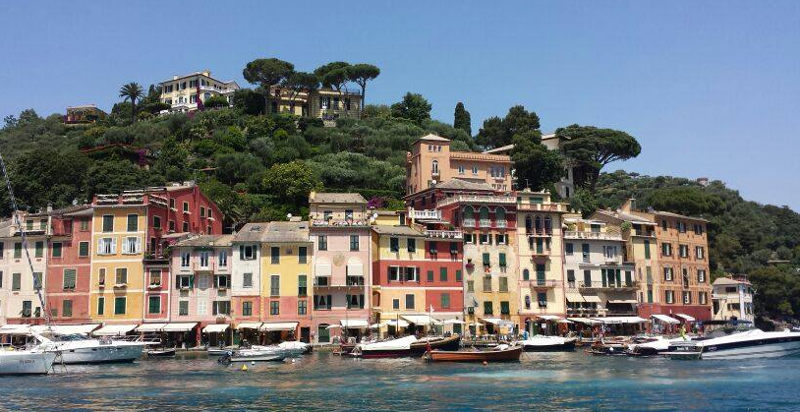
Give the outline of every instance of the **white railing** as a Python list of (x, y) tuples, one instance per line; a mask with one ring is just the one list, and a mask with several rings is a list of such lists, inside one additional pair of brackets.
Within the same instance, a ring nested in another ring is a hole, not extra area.
[(411, 209), (409, 217), (413, 219), (441, 219), (441, 210), (415, 210)]
[(500, 220), (496, 221), (496, 227), (499, 228), (506, 228), (507, 226), (507, 221), (505, 220)]
[(491, 220), (487, 219), (480, 219), (480, 227), (490, 227), (491, 225)]
[(610, 240), (621, 241), (622, 239), (619, 234), (615, 234), (604, 232), (597, 232), (575, 231), (565, 231), (564, 238), (581, 239)]
[(464, 234), (460, 231), (454, 230), (426, 230), (425, 232), (426, 236), (431, 237), (437, 238), (452, 239), (462, 239)]
[(463, 226), (470, 227), (474, 227), (476, 223), (475, 219), (464, 219), (463, 222)]
[(498, 196), (490, 195), (454, 195), (438, 202), (439, 206), (457, 203), (481, 203), (504, 204), (516, 204), (516, 198), (511, 196), (497, 195)]
[(544, 211), (559, 212), (563, 212), (567, 211), (568, 205), (563, 203), (517, 203), (517, 209), (521, 211)]

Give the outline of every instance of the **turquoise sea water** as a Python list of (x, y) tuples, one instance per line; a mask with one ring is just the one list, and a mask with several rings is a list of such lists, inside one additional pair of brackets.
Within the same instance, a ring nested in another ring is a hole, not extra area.
[(338, 357), (321, 351), (292, 362), (248, 365), (250, 371), (242, 372), (235, 366), (222, 366), (204, 355), (185, 355), (174, 359), (142, 360), (132, 364), (87, 366), (68, 366), (68, 373), (46, 376), (2, 377), (0, 383), (4, 389), (0, 399), (0, 410), (46, 409), (125, 410), (242, 410), (249, 409), (351, 411), (378, 410), (464, 410), (477, 409), (510, 411), (533, 410), (772, 410), (800, 410), (800, 358), (753, 361), (675, 361), (658, 358), (595, 357), (581, 353), (526, 353), (519, 364), (429, 364), (417, 359), (360, 360)]

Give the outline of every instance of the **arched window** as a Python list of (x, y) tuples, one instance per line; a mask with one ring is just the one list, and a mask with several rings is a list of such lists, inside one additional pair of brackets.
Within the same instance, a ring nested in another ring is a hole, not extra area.
[(550, 233), (552, 229), (552, 220), (549, 216), (545, 218), (544, 223), (545, 232)]
[(474, 210), (472, 206), (466, 206), (463, 211), (463, 215), (465, 219), (474, 219)]
[(489, 211), (488, 207), (484, 207), (486, 206), (480, 208), (480, 219), (488, 219), (489, 217)]
[(433, 160), (432, 163), (432, 173), (435, 174), (439, 174), (438, 160)]
[(530, 216), (526, 216), (525, 220), (525, 224), (526, 232), (530, 232), (532, 228), (532, 220)]
[(505, 222), (506, 218), (506, 212), (504, 208), (502, 207), (497, 207), (495, 210), (495, 215), (496, 221), (501, 222)]
[(540, 216), (536, 216), (535, 219), (535, 230), (538, 232), (540, 232), (542, 227), (542, 223), (541, 218)]
[(526, 295), (525, 298), (525, 307), (526, 309), (530, 309), (531, 305), (531, 300), (529, 295)]
[(523, 270), (523, 280), (525, 280), (526, 281), (530, 279), (530, 272), (527, 268)]

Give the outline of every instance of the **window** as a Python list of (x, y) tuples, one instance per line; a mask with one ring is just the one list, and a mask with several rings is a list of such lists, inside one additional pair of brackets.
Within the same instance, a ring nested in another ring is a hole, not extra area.
[(33, 286), (35, 290), (41, 289), (42, 285), (42, 273), (40, 272), (33, 272)]
[(473, 165), (472, 168), (472, 174), (474, 175), (478, 175), (478, 170), (479, 170), (477, 165)]
[(448, 293), (442, 293), (440, 296), (440, 302), (441, 308), (446, 309), (450, 308), (450, 294)]
[(458, 243), (456, 242), (451, 242), (450, 245), (450, 254), (453, 255), (457, 255), (458, 253)]
[(119, 285), (123, 285), (127, 284), (127, 268), (116, 268), (115, 273), (115, 284)]
[(212, 315), (230, 315), (230, 301), (214, 301), (212, 304)]
[(350, 250), (353, 251), (358, 251), (359, 249), (359, 236), (357, 235), (350, 235)]
[(545, 292), (538, 292), (537, 294), (537, 298), (538, 306), (541, 308), (546, 308), (547, 306), (547, 293)]
[(223, 250), (219, 251), (218, 258), (218, 265), (220, 268), (226, 266), (227, 266), (227, 251)]
[(501, 301), (500, 304), (501, 307), (500, 310), (501, 315), (510, 315), (510, 306), (508, 301)]
[(67, 290), (67, 289), (71, 290), (76, 288), (76, 269), (64, 269), (63, 274), (63, 289)]
[(130, 232), (134, 232), (138, 231), (138, 215), (134, 214), (131, 214), (127, 215), (127, 231)]
[(527, 268), (523, 270), (523, 280), (525, 281), (530, 280), (530, 272)]
[(4, 288), (3, 287), (3, 271), (0, 271), (0, 289)]
[(674, 277), (673, 269), (670, 267), (664, 267), (664, 280), (667, 281), (672, 281)]
[(459, 165), (458, 168), (458, 174), (460, 175), (464, 175), (465, 173), (465, 167), (463, 165)]
[(492, 291), (492, 287), (491, 276), (484, 276), (483, 279), (483, 291), (486, 292), (490, 292)]
[(271, 264), (279, 264), (280, 262), (280, 248), (274, 246), (270, 248), (271, 254)]
[(116, 238), (99, 238), (98, 241), (98, 255), (110, 255), (116, 253)]
[(189, 289), (193, 287), (193, 276), (189, 275), (178, 275), (176, 278), (176, 288), (179, 289)]
[(546, 268), (545, 264), (536, 264), (536, 268), (537, 284), (540, 285), (545, 285), (546, 281)]
[(468, 280), (467, 283), (467, 292), (472, 293), (474, 292), (474, 281), (470, 280)]
[[(586, 243), (582, 244), (582, 256), (583, 262), (588, 263), (590, 260), (590, 245)], [(539, 240), (541, 239), (536, 239)]]
[(400, 280), (399, 276), (400, 268), (395, 266), (392, 266), (388, 267), (388, 279), (390, 282), (393, 281), (398, 281)]
[(499, 291), (502, 292), (508, 292), (508, 278), (505, 276), (500, 276), (499, 279)]
[(683, 291), (683, 304), (685, 304), (686, 305), (691, 304), (691, 292), (689, 291)]
[(482, 262), (484, 267), (488, 267), (491, 265), (490, 262), (490, 254), (488, 253), (483, 253), (482, 256)]
[(141, 239), (138, 237), (126, 237), (123, 239), (122, 252), (124, 254), (137, 254), (141, 252)]
[(575, 279), (576, 281), (575, 275), (575, 271), (573, 270), (567, 270), (567, 279), (568, 287), (571, 288), (575, 288)]
[(412, 294), (406, 294), (405, 297), (405, 308), (408, 309), (415, 309), (415, 296)]
[(279, 296), (280, 294), (280, 279), (279, 275), (271, 275), (270, 280), (270, 295), (273, 296)]
[(101, 286), (105, 285), (106, 272), (106, 268), (99, 268), (98, 271), (98, 284)]
[(200, 267), (207, 268), (209, 265), (209, 252), (207, 251), (201, 251), (200, 254)]
[(501, 268), (505, 268), (507, 265), (506, 258), (506, 254), (504, 253), (499, 253), (499, 265)]
[(496, 244), (499, 245), (504, 245), (508, 243), (508, 235), (506, 234), (497, 234), (496, 237)]
[(682, 221), (678, 221), (680, 222), (677, 222), (677, 226), (680, 233), (686, 233), (686, 223)]
[(175, 221), (171, 220), (169, 220), (169, 231), (171, 232), (175, 232), (176, 230), (176, 225)]
[(428, 270), (427, 273), (427, 281), (429, 282), (433, 282), (434, 280), (434, 274), (433, 270)]
[(703, 233), (703, 226), (700, 224), (694, 224), (693, 227), (694, 233), (697, 235), (702, 235)]
[(280, 312), (279, 307), (279, 301), (270, 301), (270, 315), (274, 316), (278, 316)]
[(305, 275), (299, 275), (298, 278), (298, 296), (302, 297), (307, 296), (307, 276)]
[(82, 219), (81, 221), (80, 219), (80, 230), (83, 231), (87, 231), (89, 230), (89, 226), (90, 220), (86, 219)]
[(183, 232), (189, 232), (189, 223), (185, 221), (184, 221), (182, 225), (182, 228)]
[(418, 272), (418, 268), (414, 267), (406, 267), (405, 270), (405, 281), (416, 282), (420, 281), (419, 280)]
[(415, 253), (416, 247), (416, 239), (411, 238), (407, 238), (407, 251), (410, 253)]
[(183, 213), (189, 213), (189, 203), (187, 202), (183, 202), (182, 207), (183, 205)]
[(126, 312), (126, 297), (115, 297), (114, 314), (117, 315), (124, 315)]
[(31, 317), (32, 306), (32, 302), (25, 300), (27, 301), (23, 301), (22, 312), (22, 317)]
[(189, 301), (185, 300), (181, 300), (179, 303), (179, 316), (188, 316), (189, 314)]
[(399, 310), (400, 308), (400, 300), (398, 299), (393, 299), (392, 304), (393, 309), (395, 310)]
[(205, 217), (205, 209), (202, 205), (200, 208), (200, 217), (203, 218)]
[(58, 242), (56, 242), (52, 244), (52, 257), (55, 258), (60, 258), (62, 255), (62, 243)]
[(43, 241), (38, 241), (36, 242), (35, 243), (35, 258), (39, 258), (43, 257), (44, 243)]
[(307, 304), (308, 302), (305, 300), (299, 300), (298, 303), (298, 315), (306, 315), (308, 311)]
[(662, 230), (667, 230), (668, 228), (668, 222), (664, 219), (662, 219), (661, 222), (661, 226)]
[(695, 250), (696, 259), (700, 260), (704, 259), (704, 247), (700, 246), (697, 246), (696, 245)]
[(103, 215), (102, 220), (102, 231), (105, 232), (113, 232), (114, 215)]
[(566, 243), (565, 246), (565, 253), (567, 256), (571, 256), (573, 255), (573, 251), (574, 245), (571, 243)]
[(474, 239), (473, 234), (464, 233), (464, 243), (467, 244), (474, 244)]
[(148, 297), (148, 313), (151, 314), (160, 314), (161, 310), (161, 296), (157, 295), (152, 295)]
[(152, 269), (149, 271), (150, 275), (149, 285), (152, 286), (160, 286), (161, 284), (161, 270), (159, 269)]
[(97, 310), (97, 314), (101, 316), (104, 315), (105, 298), (101, 296), (102, 297), (98, 297)]
[(679, 253), (681, 258), (688, 258), (689, 256), (689, 249), (688, 245), (684, 245), (682, 244), (680, 245), (679, 246)]
[[(461, 282), (462, 280), (462, 270), (458, 269), (457, 271), (456, 269), (456, 280), (457, 282)], [(1, 283), (0, 286), (1, 288)]]
[(390, 240), (390, 251), (393, 252), (398, 252), (399, 250), (399, 238), (393, 237), (391, 237)]
[(318, 250), (322, 251), (326, 251), (327, 249), (327, 235), (319, 235), (317, 240), (318, 242)]
[(484, 245), (491, 244), (491, 239), (489, 235), (484, 233), (483, 233), (479, 235), (479, 244)]
[(256, 247), (251, 245), (240, 245), (240, 260), (255, 260), (256, 258)]
[(665, 300), (667, 304), (673, 304), (674, 302), (674, 291), (668, 290), (666, 290), (665, 293)]
[(708, 304), (707, 303), (707, 292), (699, 292), (698, 295), (699, 304), (704, 305)]
[(253, 306), (252, 301), (243, 301), (242, 306), (242, 316), (252, 316), (253, 310), (252, 312)]
[(441, 267), (440, 270), (440, 277), (439, 277), (441, 282), (447, 282), (448, 280), (448, 271), (446, 267)]
[(161, 229), (161, 218), (158, 216), (154, 216), (153, 219), (153, 228), (157, 229)]
[(651, 258), (650, 253), (650, 244), (648, 240), (645, 240), (644, 243), (644, 249), (645, 259), (649, 259)]
[(62, 302), (62, 317), (72, 317), (73, 313), (73, 311), (72, 300), (65, 300), (63, 301)]
[(697, 272), (697, 279), (698, 283), (702, 283), (706, 282), (706, 271), (702, 269), (698, 269)]
[(22, 250), (22, 243), (16, 242), (14, 245), (14, 258), (17, 259), (21, 258)]
[(671, 251), (672, 251), (670, 243), (662, 243), (662, 255), (665, 256), (671, 256)]
[(431, 168), (432, 174), (437, 175), (439, 174), (438, 160), (433, 160), (432, 163)]
[(190, 252), (186, 251), (181, 253), (181, 267), (188, 268), (190, 265)]
[(298, 247), (298, 262), (301, 264), (306, 264), (307, 262), (307, 247), (301, 246), (302, 247)]
[(490, 301), (487, 301), (483, 302), (483, 311), (485, 315), (492, 315), (493, 313), (493, 303)]
[(89, 253), (89, 242), (80, 242), (79, 245), (79, 257), (88, 257)]

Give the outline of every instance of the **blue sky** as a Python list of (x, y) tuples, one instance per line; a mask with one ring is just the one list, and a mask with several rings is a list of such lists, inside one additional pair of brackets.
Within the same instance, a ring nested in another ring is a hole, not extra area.
[(521, 104), (540, 115), (544, 132), (573, 123), (618, 128), (638, 137), (644, 149), (638, 159), (612, 165), (609, 169), (624, 168), (642, 173), (721, 179), (751, 200), (800, 208), (800, 150), (795, 143), (800, 125), (800, 2), (709, 1), (705, 2), (584, 1), (456, 2), (354, 2), (307, 1), (288, 4), (257, 2), (93, 2), (73, 0), (66, 2), (0, 2), (0, 117), (31, 107), (41, 114), (63, 112), (67, 105), (94, 103), (108, 110), (117, 99), (119, 86), (132, 80), (146, 85), (208, 67), (216, 77), (244, 82), (240, 74), (245, 63), (258, 57), (280, 57), (307, 71), (332, 60), (374, 63), (383, 69), (380, 77), (367, 87), (368, 102), (393, 103), (407, 91), (422, 93), (433, 105), (433, 117), (451, 123), (454, 105), (462, 100), (471, 113), (475, 132), (486, 117), (504, 114), (511, 105)]

